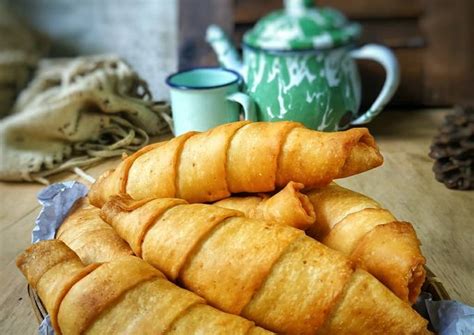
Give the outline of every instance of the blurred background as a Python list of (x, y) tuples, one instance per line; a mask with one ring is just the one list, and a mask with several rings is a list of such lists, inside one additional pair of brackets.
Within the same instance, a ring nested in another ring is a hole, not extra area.
[(49, 51), (43, 56), (58, 57), (111, 53), (116, 54), (127, 60), (132, 66), (148, 83), (156, 99), (162, 99), (167, 95), (164, 82), (164, 77), (177, 68), (178, 22), (178, 8), (179, 4), (177, 0), (83, 0), (79, 1), (69, 0), (0, 0), (0, 4), (4, 5), (4, 11), (9, 11), (22, 20), (23, 23), (40, 33), (47, 40), (42, 43), (49, 44)]
[[(214, 54), (204, 39), (206, 27), (211, 23), (219, 24), (239, 43), (244, 32), (252, 27), (257, 20), (269, 12), (282, 7), (282, 0), (81, 0), (2, 0), (5, 5), (28, 25), (45, 36), (51, 42), (47, 56), (55, 57), (102, 53), (115, 53), (125, 58), (149, 84), (156, 100), (168, 97), (164, 84), (164, 77), (178, 68), (187, 68), (198, 65), (209, 65), (218, 64)], [(333, 7), (340, 10), (352, 20), (360, 22), (363, 27), (363, 35), (360, 43), (374, 42), (387, 45), (394, 50), (401, 65), (402, 81), (397, 93), (390, 105), (399, 107), (444, 106), (473, 102), (474, 72), (474, 0), (390, 0), (318, 0), (316, 5)], [(377, 95), (384, 80), (384, 72), (377, 64), (367, 61), (360, 64), (365, 107)]]

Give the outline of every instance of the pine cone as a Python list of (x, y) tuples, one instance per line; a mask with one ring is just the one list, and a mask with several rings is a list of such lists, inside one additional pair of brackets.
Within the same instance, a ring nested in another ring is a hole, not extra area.
[(439, 129), (439, 134), (434, 137), (429, 156), (435, 160), (433, 168), (434, 173), (437, 180), (445, 184), (447, 188), (466, 190), (474, 189), (474, 106), (470, 106), (464, 108), (456, 107), (454, 112), (446, 116), (444, 123)]

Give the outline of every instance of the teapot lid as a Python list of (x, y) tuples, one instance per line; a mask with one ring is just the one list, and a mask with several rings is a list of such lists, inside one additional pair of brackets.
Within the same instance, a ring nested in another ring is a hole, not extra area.
[(360, 37), (361, 29), (359, 24), (348, 21), (346, 17), (340, 12), (331, 8), (320, 8), (314, 6), (314, 0), (284, 0), (285, 9), (273, 12), (259, 20), (255, 27), (245, 34), (243, 40), (244, 44), (251, 47), (262, 49), (278, 51), (327, 49), (346, 44)]

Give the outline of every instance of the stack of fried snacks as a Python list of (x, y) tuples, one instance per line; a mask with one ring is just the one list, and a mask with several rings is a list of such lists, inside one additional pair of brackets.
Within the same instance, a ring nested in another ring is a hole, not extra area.
[[(34, 245), (19, 257), (17, 264), (46, 306), (56, 331), (66, 334), (93, 333), (157, 333), (264, 334), (267, 330), (287, 334), (428, 334), (427, 322), (409, 306), (418, 296), (425, 275), (424, 262), (415, 232), (409, 223), (400, 222), (372, 199), (330, 183), (335, 179), (360, 173), (380, 165), (383, 160), (373, 138), (364, 127), (341, 132), (323, 133), (307, 129), (295, 122), (251, 122), (243, 121), (223, 125), (202, 133), (190, 132), (168, 141), (150, 145), (123, 160), (116, 169), (107, 172), (96, 181), (89, 194), (91, 205), (84, 200), (75, 207), (58, 232), (57, 237), (71, 247), (81, 258), (60, 241), (44, 242)], [(185, 288), (178, 288), (166, 280), (164, 276)], [(203, 298), (220, 311), (205, 305)], [(214, 205), (198, 204), (217, 201)]]
[(47, 310), (56, 334), (175, 334), (243, 334), (271, 334), (269, 332), (240, 317), (222, 312), (205, 304), (204, 299), (169, 282), (164, 275), (141, 259), (133, 256), (124, 256), (107, 263), (84, 265), (75, 253), (59, 240), (41, 241), (31, 246), (17, 258), (17, 264), (29, 283), (38, 293)]

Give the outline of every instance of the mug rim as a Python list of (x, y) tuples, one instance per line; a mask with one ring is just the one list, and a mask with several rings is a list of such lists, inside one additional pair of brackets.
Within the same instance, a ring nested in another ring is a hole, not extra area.
[[(193, 67), (181, 70), (171, 74), (166, 77), (165, 82), (168, 86), (172, 88), (176, 88), (186, 90), (205, 90), (219, 88), (229, 86), (242, 81), (242, 77), (239, 73), (234, 70), (222, 67), (214, 66), (199, 66), (197, 67)], [(223, 84), (208, 86), (199, 86), (178, 84), (172, 83), (171, 80), (176, 76), (185, 73), (192, 72), (198, 70), (207, 70), (205, 69), (212, 70), (216, 70), (223, 71), (234, 74), (236, 78), (230, 82)]]

